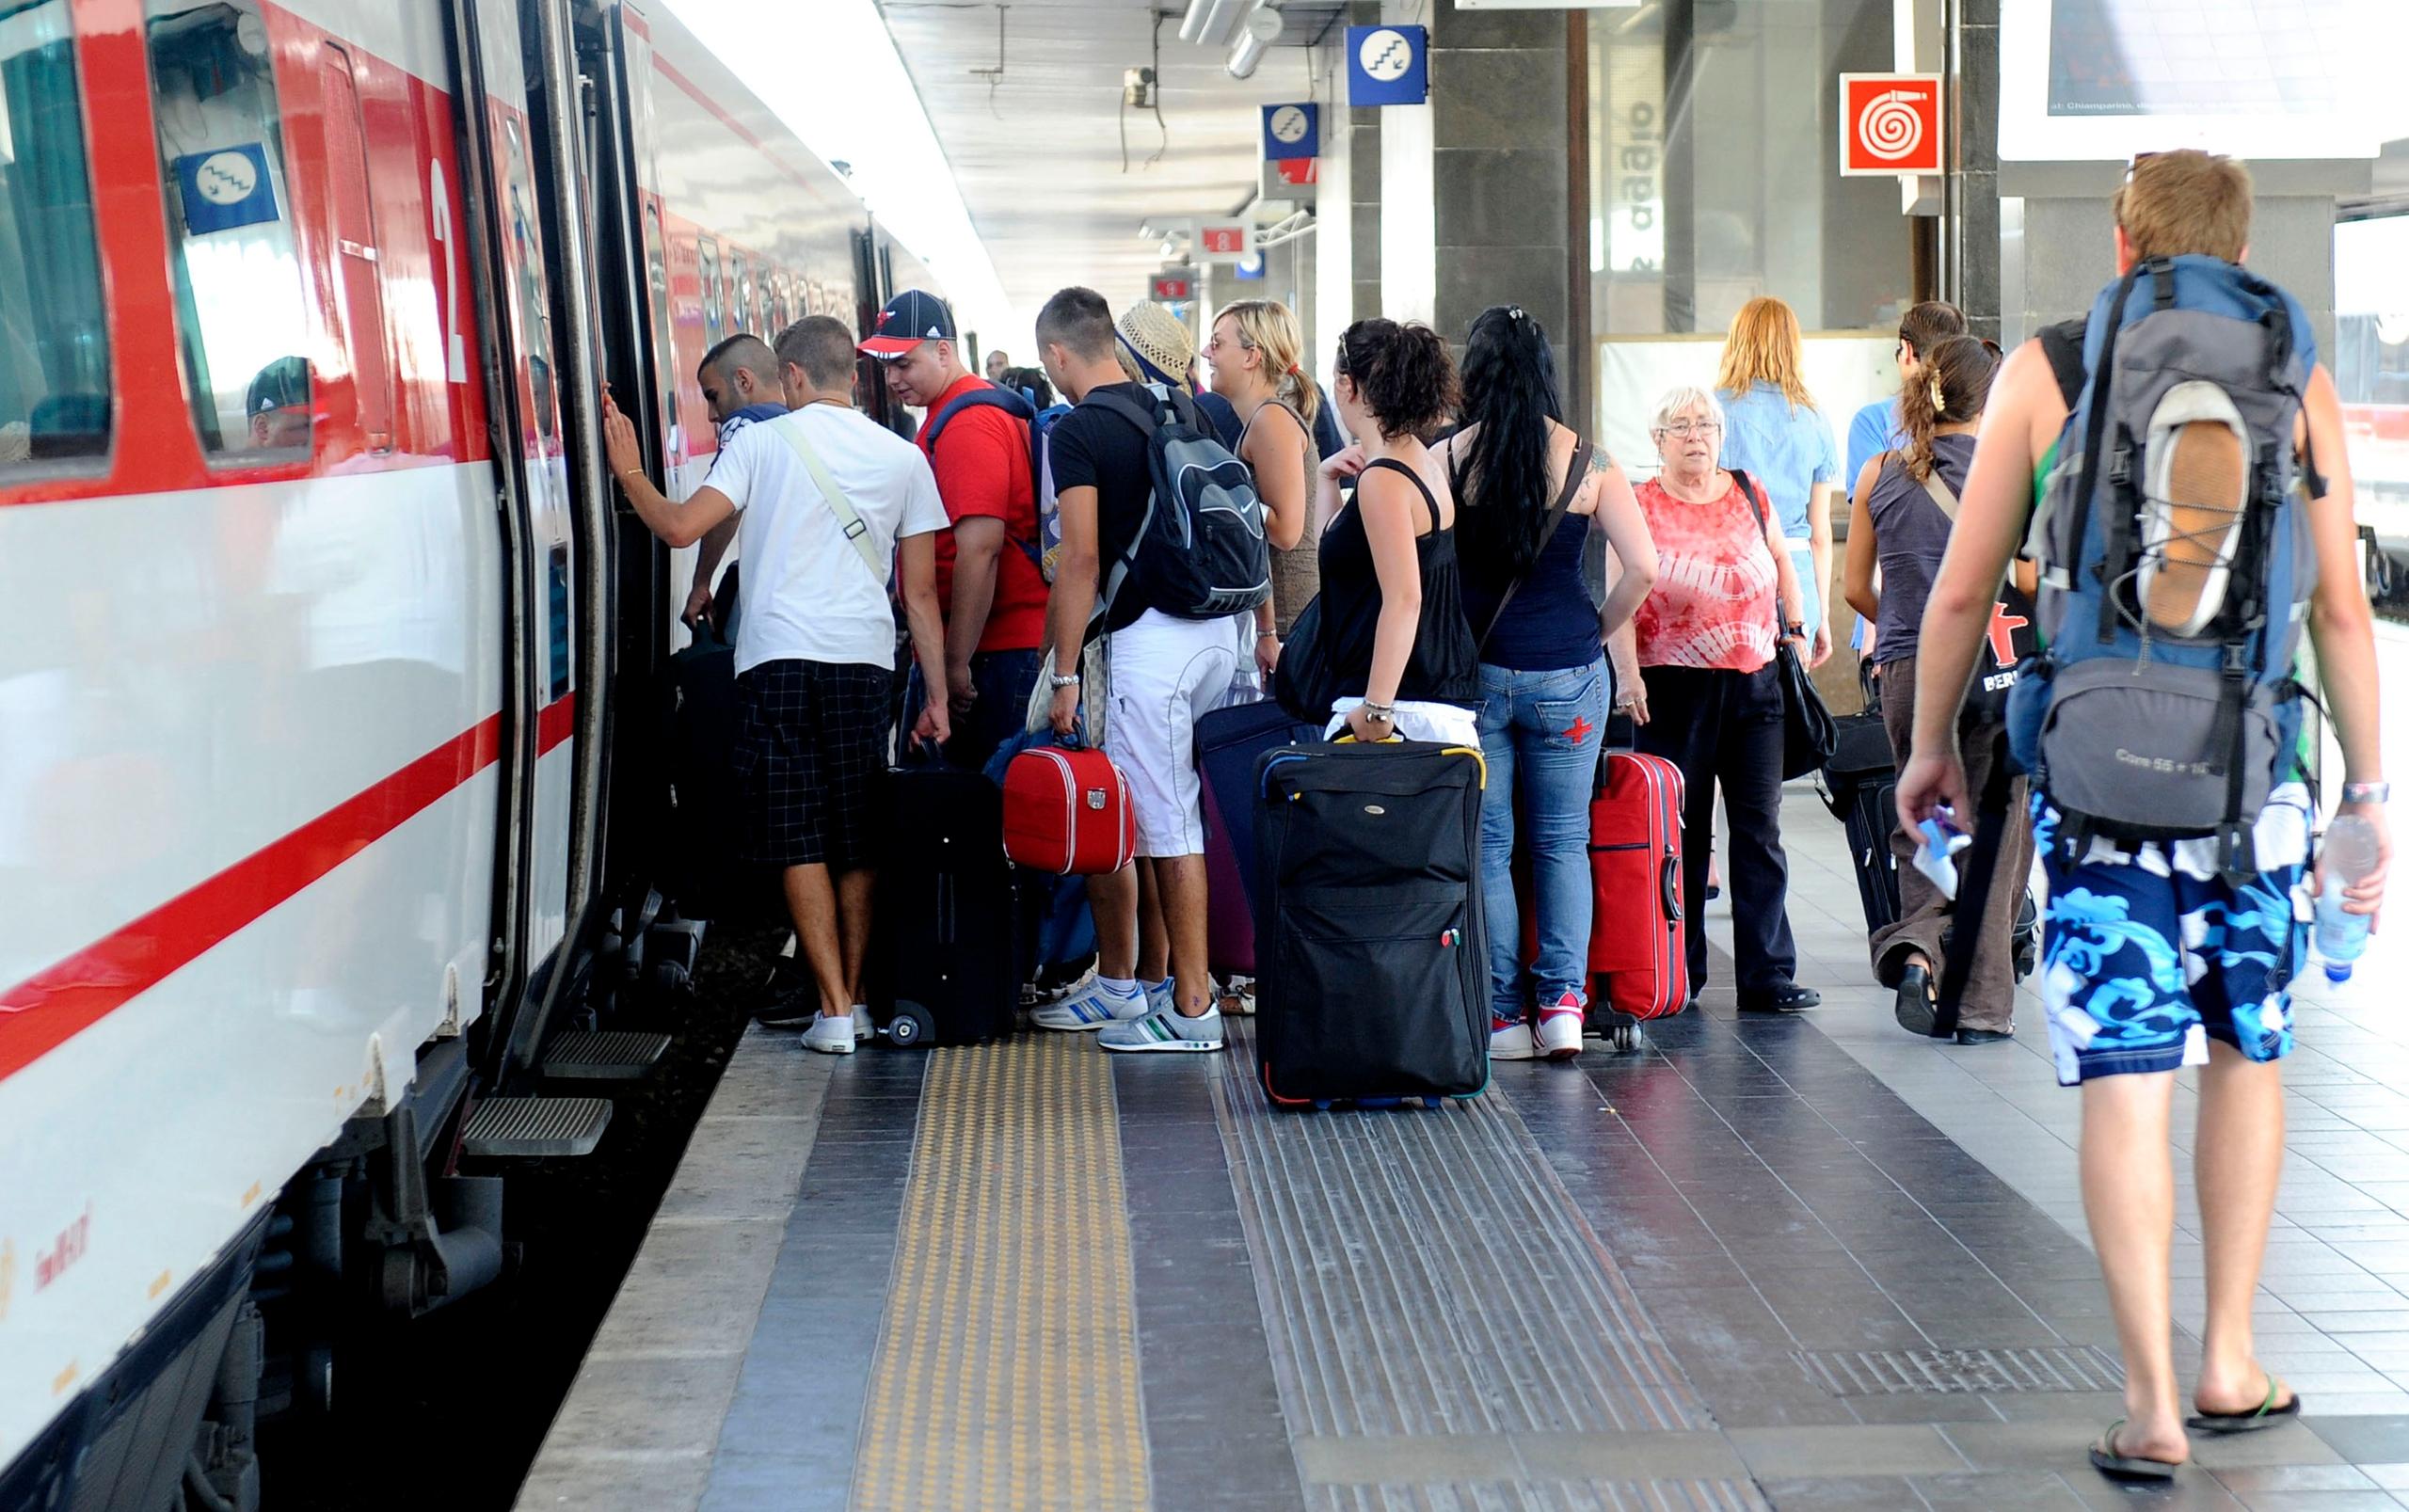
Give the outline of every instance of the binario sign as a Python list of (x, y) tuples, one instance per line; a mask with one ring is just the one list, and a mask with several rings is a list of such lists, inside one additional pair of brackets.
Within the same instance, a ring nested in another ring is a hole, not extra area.
[(1941, 119), (1941, 75), (1917, 73), (1843, 73), (1839, 76), (1842, 176), (1935, 174), (1943, 171)]

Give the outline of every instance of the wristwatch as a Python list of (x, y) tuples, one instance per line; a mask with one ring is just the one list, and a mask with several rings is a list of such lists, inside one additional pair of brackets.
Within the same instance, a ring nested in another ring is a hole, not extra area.
[(1059, 674), (1050, 674), (1048, 679), (1050, 687), (1057, 691), (1080, 685), (1082, 679), (1078, 674), (1062, 675)]
[(2385, 781), (2347, 782), (2342, 785), (2342, 802), (2349, 804), (2385, 804), (2390, 799), (2390, 784)]

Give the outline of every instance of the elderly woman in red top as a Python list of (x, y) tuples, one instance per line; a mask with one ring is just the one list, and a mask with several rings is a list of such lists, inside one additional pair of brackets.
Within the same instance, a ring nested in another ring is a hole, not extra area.
[(1691, 991), (1698, 994), (1706, 979), (1705, 904), (1716, 785), (1720, 784), (1731, 822), (1729, 868), (1741, 1011), (1788, 1014), (1817, 1005), (1820, 995), (1793, 982), (1796, 952), (1786, 913), (1786, 862), (1779, 832), (1785, 702), (1774, 664), (1778, 634), (1803, 642), (1800, 584), (1761, 489), (1717, 466), (1725, 415), (1712, 393), (1685, 386), (1660, 400), (1651, 429), (1663, 466), (1658, 476), (1634, 489), (1657, 548), (1660, 572), (1630, 627), (1614, 638), (1618, 683), (1638, 726), (1638, 748), (1671, 760), (1684, 774), (1683, 899)]

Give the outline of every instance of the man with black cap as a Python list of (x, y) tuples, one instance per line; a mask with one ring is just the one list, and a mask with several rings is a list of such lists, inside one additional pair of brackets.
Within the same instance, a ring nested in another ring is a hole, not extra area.
[(298, 356), (284, 356), (272, 360), (257, 373), (247, 389), (245, 408), (251, 450), (285, 451), (306, 448), (310, 443), (311, 425), (311, 377), (308, 360)]
[[(889, 301), (859, 349), (881, 361), (890, 391), (927, 413), (918, 434), (953, 529), (937, 539), (937, 589), (946, 620), (948, 684), (953, 700), (953, 737), (945, 753), (953, 763), (977, 771), (1005, 739), (1020, 731), (1039, 670), (1048, 589), (1027, 546), (1039, 532), (1026, 401), (969, 371), (961, 360), (953, 315), (944, 301), (923, 290), (905, 290)], [(914, 723), (924, 694), (916, 675), (907, 693), (905, 726)]]

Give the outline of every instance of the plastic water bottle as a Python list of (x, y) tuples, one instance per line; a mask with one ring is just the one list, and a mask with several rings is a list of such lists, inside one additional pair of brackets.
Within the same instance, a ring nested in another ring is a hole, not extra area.
[(2374, 870), (2378, 858), (2378, 843), (2373, 826), (2363, 817), (2346, 814), (2330, 823), (2323, 837), (2324, 870), (2322, 890), (2317, 900), (2314, 945), (2330, 982), (2347, 981), (2366, 943), (2370, 920), (2368, 915), (2344, 912), (2343, 891)]

